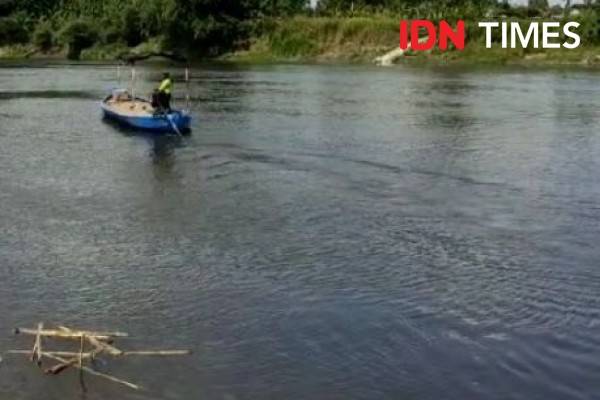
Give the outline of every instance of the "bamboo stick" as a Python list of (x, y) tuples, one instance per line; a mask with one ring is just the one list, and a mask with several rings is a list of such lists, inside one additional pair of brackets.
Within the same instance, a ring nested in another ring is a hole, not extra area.
[(185, 72), (186, 92), (186, 107), (189, 112), (190, 110), (190, 87), (189, 72), (189, 68), (186, 67)]
[(133, 101), (135, 101), (135, 91), (136, 75), (136, 71), (135, 67), (132, 67), (131, 74), (132, 72), (131, 79), (131, 96)]
[[(73, 366), (79, 369), (92, 375), (98, 376), (116, 383), (119, 383), (126, 386), (136, 390), (140, 390), (141, 388), (140, 386), (120, 379), (107, 374), (101, 373), (85, 366), (81, 366), (74, 364)], [(53, 359), (64, 364), (68, 363), (69, 361), (57, 356), (52, 355), (48, 353), (43, 353), (47, 357)]]
[(38, 331), (36, 331), (36, 336), (34, 340), (34, 344), (32, 349), (30, 353), (30, 360), (31, 362), (35, 361), (35, 359), (37, 352), (38, 339), (40, 336)]
[(65, 331), (65, 332), (86, 334), (84, 335), (89, 336), (95, 336), (98, 338), (103, 336), (118, 337), (129, 337), (129, 334), (125, 332), (106, 332), (102, 331), (98, 332), (73, 329), (65, 326), (59, 325), (58, 329)]
[(37, 365), (41, 367), (41, 360), (42, 356), (41, 347), (41, 333), (43, 329), (43, 324), (44, 323), (40, 322), (36, 331), (36, 335), (33, 348), (31, 352), (31, 356), (30, 358), (32, 362), (37, 360)]
[[(128, 337), (129, 335), (123, 332), (104, 332), (84, 331), (80, 331), (72, 330), (71, 332), (67, 332), (60, 330), (54, 330), (50, 329), (48, 330), (43, 330), (39, 332), (40, 336), (45, 337), (52, 337), (69, 339), (79, 339), (83, 335), (89, 337), (93, 337), (99, 340), (109, 340), (115, 337)], [(37, 329), (21, 328), (17, 328), (15, 331), (16, 334), (37, 335), (38, 331)]]
[(38, 364), (41, 365), (42, 355), (42, 340), (41, 333), (40, 333), (43, 329), (43, 322), (39, 322), (38, 325), (38, 334), (36, 337), (38, 343), (37, 344), (37, 356)]
[(124, 351), (122, 356), (176, 356), (189, 355), (193, 353), (189, 350), (148, 350), (146, 351)]
[[(144, 350), (142, 351), (123, 351), (121, 356), (178, 356), (189, 355), (193, 353), (189, 350)], [(45, 351), (44, 353), (56, 356), (63, 357), (76, 357), (80, 354), (78, 352), (60, 351)], [(32, 352), (29, 350), (10, 350), (5, 353), (8, 354), (29, 354)], [(95, 353), (93, 352), (83, 352), (82, 356), (85, 360), (93, 357)]]
[[(57, 356), (62, 357), (76, 357), (80, 354), (78, 352), (62, 351), (45, 351), (42, 353), (49, 355)], [(15, 355), (24, 354), (29, 354), (32, 352), (29, 350), (10, 350), (5, 353), (8, 354), (17, 354)], [(92, 358), (93, 354), (92, 352), (84, 352), (82, 355), (84, 359)]]
[(78, 362), (77, 358), (72, 358), (65, 363), (61, 363), (53, 366), (44, 370), (45, 375), (46, 374), (53, 375), (57, 375), (73, 365)]
[[(67, 334), (74, 334), (81, 333), (82, 337), (83, 335), (84, 337), (86, 332), (80, 331), (76, 331), (69, 328), (68, 327), (59, 325), (57, 328), (59, 330)], [(110, 342), (114, 339), (111, 338), (109, 339), (105, 339), (109, 342)]]
[(85, 340), (85, 335), (82, 335), (81, 337), (80, 344), (80, 348), (78, 360), (80, 371), (83, 366), (83, 355)]
[[(35, 335), (33, 350), (8, 350), (8, 354), (29, 354), (32, 360), (37, 360), (39, 367), (43, 357), (57, 361), (59, 363), (43, 371), (47, 374), (57, 375), (72, 366), (80, 371), (80, 377), (82, 381), (84, 372), (115, 382), (136, 390), (142, 389), (140, 386), (95, 370), (84, 365), (85, 360), (93, 360), (96, 354), (104, 353), (113, 357), (130, 356), (178, 356), (191, 354), (190, 350), (156, 350), (124, 351), (112, 345), (113, 339), (117, 337), (127, 337), (128, 333), (120, 332), (102, 332), (75, 330), (64, 326), (59, 326), (55, 329), (45, 329), (41, 321), (36, 329), (22, 328), (16, 328), (15, 334)], [(42, 346), (42, 340), (45, 336), (58, 339), (78, 339), (80, 343), (78, 351), (43, 351)], [(86, 352), (86, 342), (93, 346)]]
[(97, 353), (105, 352), (113, 356), (121, 356), (123, 353), (123, 351), (115, 347), (110, 345), (111, 344), (104, 343), (91, 336), (85, 338), (98, 350)]
[[(108, 344), (100, 341), (92, 336), (88, 336), (82, 335), (81, 337), (86, 339), (95, 347), (95, 351), (92, 353), (98, 353), (105, 352), (110, 354), (114, 356), (120, 356), (123, 352), (115, 347)], [(71, 329), (64, 326), (59, 326), (58, 328), (66, 333), (74, 333)], [(84, 342), (80, 345), (83, 346)]]

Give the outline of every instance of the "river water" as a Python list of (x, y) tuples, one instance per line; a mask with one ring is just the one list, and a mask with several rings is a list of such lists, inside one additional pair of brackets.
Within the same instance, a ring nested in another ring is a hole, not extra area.
[[(183, 141), (175, 136), (156, 137), (118, 128), (100, 119), (99, 100), (117, 83), (113, 66), (3, 66), (0, 70), (0, 350), (31, 347), (32, 340), (11, 335), (14, 326), (34, 326), (37, 322), (126, 331), (133, 336), (118, 343), (126, 349), (190, 348), (194, 355), (167, 359), (129, 358), (99, 364), (98, 369), (144, 386), (140, 393), (96, 378), (86, 377), (87, 393), (83, 394), (75, 372), (47, 378), (23, 358), (4, 354), (0, 369), (0, 399), (430, 399), (600, 399), (600, 157), (600, 101), (597, 71), (566, 70), (379, 68), (360, 66), (202, 66), (192, 70), (193, 133)], [(139, 68), (138, 93), (149, 93), (165, 66)], [(184, 85), (178, 81), (176, 103), (183, 104)], [(182, 70), (170, 69), (181, 80)]]

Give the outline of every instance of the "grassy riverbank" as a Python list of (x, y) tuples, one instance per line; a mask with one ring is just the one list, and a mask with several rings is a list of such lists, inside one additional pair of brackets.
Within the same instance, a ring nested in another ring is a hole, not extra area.
[(240, 61), (257, 62), (283, 61), (334, 62), (369, 62), (375, 57), (382, 54), (397, 45), (398, 39), (398, 19), (387, 16), (374, 16), (370, 17), (300, 17), (265, 20), (255, 26), (247, 48), (227, 54), (222, 58)]
[[(243, 62), (345, 62), (372, 63), (374, 59), (397, 47), (399, 38), (399, 18), (387, 16), (354, 17), (353, 18), (331, 17), (324, 18), (302, 17), (267, 21), (257, 26), (248, 48), (227, 54), (221, 58)], [(600, 46), (584, 36), (582, 46), (575, 50), (561, 49), (501, 49), (497, 42), (492, 49), (485, 48), (485, 38), (479, 29), (468, 29), (468, 44), (464, 51), (449, 50), (444, 52), (437, 50), (426, 52), (409, 52), (397, 62), (447, 64), (465, 63), (472, 64), (506, 64), (595, 65), (600, 63)], [(467, 22), (467, 26), (476, 27), (476, 22)], [(522, 20), (523, 27), (527, 26), (530, 20)]]
[[(239, 62), (351, 62), (369, 63), (398, 46), (399, 20), (408, 19), (446, 20), (452, 24), (461, 19), (466, 22), (468, 47), (464, 52), (452, 51), (408, 54), (398, 62), (459, 63), (488, 63), (595, 64), (600, 47), (600, 4), (574, 10), (548, 6), (544, 1), (530, 7), (516, 6), (494, 0), (319, 0), (317, 9), (308, 9), (306, 0), (246, 0), (242, 2), (217, 0), (0, 0), (0, 58), (46, 58), (97, 61), (127, 60), (157, 54), (168, 54), (177, 58), (224, 60)], [(498, 42), (493, 49), (484, 49), (483, 30), (477, 27), (477, 22), (483, 20), (518, 21), (524, 30), (530, 22), (576, 20), (582, 24), (578, 30), (583, 44), (578, 50), (500, 50)]]
[[(225, 61), (253, 63), (284, 62), (320, 62), (371, 63), (374, 59), (398, 46), (398, 22), (401, 17), (386, 15), (367, 15), (355, 17), (330, 16), (326, 17), (300, 16), (281, 18), (263, 18), (246, 25), (247, 34), (244, 40), (240, 40), (228, 51), (215, 54), (207, 54), (192, 48), (186, 51), (193, 58), (207, 58)], [(463, 64), (592, 65), (600, 65), (600, 45), (590, 36), (585, 34), (586, 21), (582, 18), (582, 46), (576, 50), (560, 49), (501, 49), (497, 43), (493, 49), (486, 49), (481, 29), (468, 29), (468, 44), (465, 51), (452, 50), (444, 52), (437, 51), (418, 53), (408, 53), (397, 62), (403, 63)], [(81, 49), (78, 59), (90, 61), (110, 61), (134, 54), (158, 53), (173, 50), (173, 43), (163, 36), (152, 36), (134, 46), (128, 46), (126, 42), (99, 40)], [(63, 59), (69, 56), (69, 42), (53, 38), (46, 38), (48, 44), (44, 46), (44, 38), (37, 35), (31, 42), (0, 47), (0, 58), (48, 58)], [(476, 22), (467, 23), (467, 27), (476, 27)], [(524, 26), (532, 20), (521, 20)]]

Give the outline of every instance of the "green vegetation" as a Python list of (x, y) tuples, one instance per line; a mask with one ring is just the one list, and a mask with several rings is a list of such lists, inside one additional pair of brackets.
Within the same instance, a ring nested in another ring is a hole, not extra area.
[(281, 19), (265, 19), (255, 25), (252, 34), (253, 39), (249, 48), (232, 54), (227, 57), (240, 61), (296, 61), (300, 60), (315, 61), (358, 61), (369, 60), (396, 45), (398, 38), (398, 19), (392, 16), (348, 17), (319, 17), (299, 16)]
[(23, 14), (17, 14), (10, 17), (4, 17), (0, 18), (0, 45), (15, 44), (21, 44), (26, 43), (29, 39), (29, 33), (27, 28), (23, 23)]
[[(252, 62), (301, 61), (318, 62), (336, 61), (353, 62), (372, 62), (374, 58), (384, 54), (398, 45), (398, 17), (388, 14), (376, 14), (370, 13), (350, 18), (342, 16), (312, 17), (303, 16), (281, 19), (266, 19), (256, 26), (250, 48), (232, 53), (225, 58), (230, 60)], [(579, 32), (583, 45), (574, 50), (560, 49), (504, 49), (500, 48), (501, 36), (497, 30), (493, 38), (494, 45), (493, 49), (486, 49), (484, 31), (476, 26), (481, 17), (473, 17), (466, 21), (468, 44), (464, 51), (451, 51), (407, 52), (400, 62), (445, 64), (454, 63), (482, 63), (505, 64), (509, 63), (530, 64), (564, 64), (593, 65), (600, 64), (600, 36), (595, 28), (595, 12), (585, 12), (575, 17), (570, 17), (569, 20), (577, 20), (583, 25)], [(532, 19), (513, 12), (513, 17), (506, 19), (520, 23), (522, 29), (526, 30), (532, 21), (540, 22), (544, 19)], [(423, 18), (435, 20), (437, 15), (433, 12)]]
[(54, 43), (53, 30), (52, 25), (47, 21), (41, 20), (36, 27), (33, 32), (32, 41), (33, 45), (40, 49), (41, 51), (45, 52), (49, 51), (52, 47)]
[[(298, 12), (303, 9), (303, 0), (270, 1), (252, 0), (232, 1), (226, 0), (19, 0), (0, 0), (0, 45), (3, 46), (30, 42), (42, 51), (62, 52), (70, 58), (78, 59), (84, 50), (92, 47), (121, 48), (120, 44), (131, 48), (160, 37), (166, 48), (199, 56), (215, 56), (231, 49), (247, 37), (251, 21), (269, 13), (272, 4), (277, 4), (277, 10), (287, 13)], [(45, 28), (37, 28), (43, 23)]]
[[(416, 18), (455, 21), (461, 18), (467, 22), (469, 44), (466, 51), (433, 52), (409, 55), (407, 62), (511, 62), (515, 61), (556, 62), (560, 61), (596, 63), (596, 46), (600, 46), (600, 0), (591, 2), (588, 7), (577, 10), (577, 15), (568, 15), (571, 11), (549, 6), (546, 0), (530, 1), (530, 7), (512, 7), (503, 1), (487, 0), (320, 0), (316, 9), (309, 9), (307, 0), (12, 0), (0, 0), (0, 57), (23, 57), (33, 55), (43, 57), (67, 57), (73, 59), (111, 60), (131, 54), (172, 52), (198, 58), (216, 58), (250, 62), (287, 61), (369, 61), (398, 45), (398, 20)], [(477, 27), (477, 21), (504, 18), (527, 24), (535, 17), (537, 21), (567, 17), (571, 20), (576, 19), (583, 24), (579, 30), (584, 46), (576, 50), (550, 50), (546, 51), (483, 49), (483, 31)]]
[(79, 59), (82, 50), (93, 46), (97, 41), (100, 35), (92, 21), (83, 18), (68, 22), (64, 28), (59, 33), (59, 43), (64, 44), (67, 48), (67, 57), (70, 59)]

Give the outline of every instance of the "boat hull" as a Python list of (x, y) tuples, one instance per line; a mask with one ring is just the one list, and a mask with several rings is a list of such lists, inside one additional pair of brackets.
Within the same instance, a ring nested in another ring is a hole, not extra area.
[(191, 124), (191, 117), (187, 112), (174, 110), (167, 114), (129, 115), (123, 114), (106, 104), (106, 102), (102, 102), (101, 107), (104, 117), (113, 120), (131, 128), (158, 133), (163, 132), (171, 132), (175, 131), (174, 124), (180, 132), (186, 132), (190, 130)]

